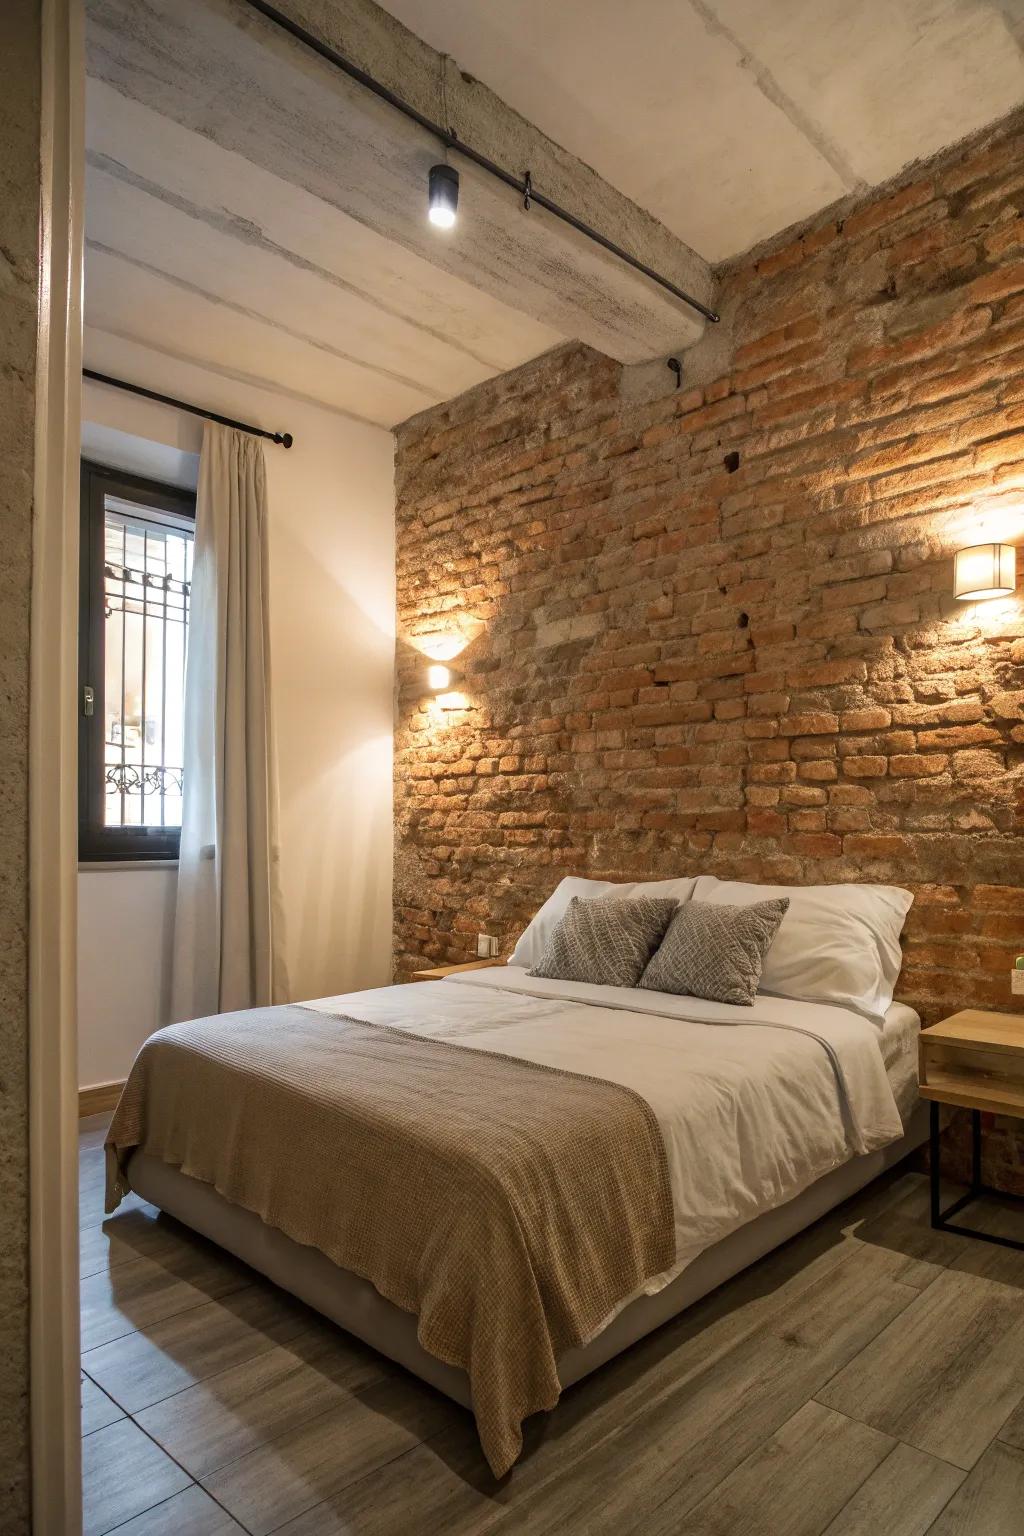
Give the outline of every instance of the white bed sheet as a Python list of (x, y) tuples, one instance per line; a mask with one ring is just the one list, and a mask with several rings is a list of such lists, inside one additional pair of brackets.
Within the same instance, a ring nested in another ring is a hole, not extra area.
[(886, 1069), (887, 1056), (898, 1088), (905, 1081), (908, 1046), (920, 1024), (912, 1010), (896, 1004), (883, 1029), (843, 1007), (759, 996), (751, 1009), (652, 992), (546, 980), (511, 966), (471, 972), (439, 982), (409, 984), (316, 1000), (303, 1006), (618, 1082), (642, 1095), (656, 1115), (669, 1159), (675, 1221), (676, 1264), (642, 1288), (654, 1295), (708, 1247), (764, 1212), (788, 1201), (855, 1154), (875, 1151), (903, 1135), (901, 1109)]
[(881, 1032), (881, 1047), (885, 1068), (903, 1123), (907, 1124), (920, 1101), (918, 1069), (918, 1041), (921, 1029), (921, 1020), (917, 1012), (907, 1004), (893, 1002), (886, 1012)]

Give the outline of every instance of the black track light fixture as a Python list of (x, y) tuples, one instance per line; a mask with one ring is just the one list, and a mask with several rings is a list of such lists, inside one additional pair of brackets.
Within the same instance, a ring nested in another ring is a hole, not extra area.
[(429, 173), (428, 215), (431, 223), (442, 229), (450, 229), (456, 223), (459, 191), (459, 173), (447, 163), (438, 163), (431, 167)]

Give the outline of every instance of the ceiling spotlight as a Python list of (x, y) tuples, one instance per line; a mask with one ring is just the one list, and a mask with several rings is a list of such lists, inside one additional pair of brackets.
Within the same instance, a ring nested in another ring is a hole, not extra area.
[(457, 171), (448, 164), (441, 163), (433, 165), (429, 172), (429, 206), (428, 215), (431, 223), (440, 228), (448, 229), (454, 226), (457, 214), (459, 187), (459, 176)]

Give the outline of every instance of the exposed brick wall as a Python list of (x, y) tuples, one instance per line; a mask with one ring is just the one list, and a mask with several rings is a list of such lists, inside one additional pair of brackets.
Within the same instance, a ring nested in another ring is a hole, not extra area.
[[(506, 946), (566, 872), (616, 878), (697, 873), (791, 882), (895, 880), (915, 890), (899, 993), (931, 1020), (961, 1005), (1011, 1007), (1007, 971), (1024, 942), (1024, 621), (1021, 598), (970, 610), (952, 600), (952, 551), (989, 533), (1024, 533), (1024, 121), (1019, 119), (880, 195), (723, 274), (722, 327), (684, 357), (684, 388), (644, 402), (612, 361), (569, 346), (412, 420), (397, 433), (399, 702), (396, 742), (396, 968), (469, 957), (478, 928), (499, 934)], [(457, 631), (473, 637), (458, 661), (465, 707), (441, 712), (421, 696), (424, 636)], [(994, 1144), (1003, 1180), (1024, 1189), (1024, 1147), (1005, 1135)]]

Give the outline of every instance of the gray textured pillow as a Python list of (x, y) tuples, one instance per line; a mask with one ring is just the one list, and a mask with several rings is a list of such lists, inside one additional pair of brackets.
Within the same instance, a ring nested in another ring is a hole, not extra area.
[(567, 911), (554, 930), (538, 964), (528, 974), (539, 977), (633, 988), (636, 984), (663, 937), (678, 904), (672, 899), (642, 897), (618, 900), (601, 898), (583, 899), (574, 896)]
[(757, 992), (764, 958), (788, 907), (788, 897), (742, 906), (729, 906), (693, 901), (680, 906), (660, 945), (637, 984), (643, 988), (750, 1007)]

